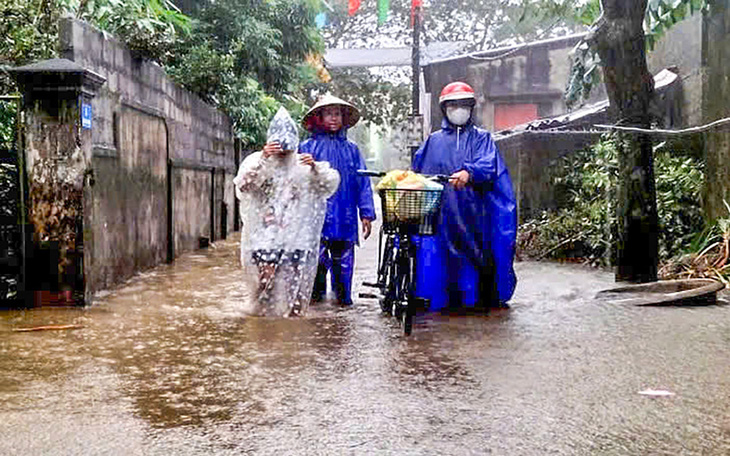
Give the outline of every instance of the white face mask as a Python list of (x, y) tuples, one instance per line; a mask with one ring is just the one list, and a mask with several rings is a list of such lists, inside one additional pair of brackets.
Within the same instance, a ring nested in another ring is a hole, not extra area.
[(467, 123), (471, 116), (471, 108), (464, 106), (448, 106), (446, 109), (446, 115), (449, 121), (454, 125), (458, 126), (462, 126)]

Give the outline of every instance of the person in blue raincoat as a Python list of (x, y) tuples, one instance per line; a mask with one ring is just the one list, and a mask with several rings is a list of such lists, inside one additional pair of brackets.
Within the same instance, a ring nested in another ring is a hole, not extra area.
[(490, 133), (473, 124), (474, 91), (467, 83), (455, 82), (444, 87), (439, 100), (444, 116), (441, 129), (431, 135), (414, 155), (412, 166), (414, 171), (426, 174), (443, 174), (451, 176), (450, 183), (444, 190), (437, 236), (430, 240), (425, 239), (420, 254), (422, 266), (420, 284), (427, 275), (429, 283), (423, 297), (433, 300), (436, 307), (507, 307), (506, 303), (512, 296), (517, 282), (513, 267), (517, 228), (515, 196), (507, 167), (492, 138)]
[[(325, 220), (321, 238), (319, 262), (312, 297), (313, 302), (320, 301), (326, 296), (327, 282), (327, 274), (331, 273), (330, 282), (338, 303), (344, 306), (352, 305), (352, 284), (354, 268), (354, 251), (359, 242), (358, 221), (362, 224), (363, 238), (367, 239), (371, 235), (372, 221), (376, 218), (371, 185), (368, 177), (356, 175), (357, 169), (366, 169), (364, 160), (356, 144), (347, 139), (347, 129), (355, 125), (359, 119), (359, 112), (352, 104), (331, 95), (324, 95), (303, 117), (303, 125), (311, 133), (311, 137), (299, 145), (299, 152), (312, 156), (314, 160), (328, 162), (340, 175), (340, 184), (335, 193), (328, 199)], [(272, 143), (264, 147), (275, 151), (277, 146)]]

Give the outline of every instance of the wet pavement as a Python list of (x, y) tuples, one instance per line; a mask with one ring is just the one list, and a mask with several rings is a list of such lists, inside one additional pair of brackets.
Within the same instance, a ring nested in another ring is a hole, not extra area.
[[(0, 313), (0, 455), (229, 455), (248, 454), (547, 455), (723, 455), (730, 454), (730, 307), (723, 305), (703, 307), (637, 307), (594, 300), (596, 291), (614, 286), (611, 273), (569, 265), (517, 263), (520, 282), (510, 310), (472, 317), (419, 316), (412, 337), (403, 337), (396, 321), (381, 315), (376, 301), (359, 299), (353, 309), (343, 310), (327, 303), (314, 306), (305, 319), (244, 318), (237, 310), (238, 251), (235, 237), (138, 276), (86, 309), (41, 309)], [(373, 238), (358, 253), (357, 282), (373, 279), (376, 242)], [(12, 329), (61, 324), (84, 325), (82, 329), (20, 333)], [(657, 397), (638, 394), (647, 389), (670, 391), (674, 395)]]

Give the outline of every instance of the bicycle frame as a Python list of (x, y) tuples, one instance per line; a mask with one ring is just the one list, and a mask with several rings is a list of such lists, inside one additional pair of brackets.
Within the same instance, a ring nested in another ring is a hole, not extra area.
[[(414, 235), (432, 235), (434, 231), (435, 212), (440, 202), (440, 191), (428, 190), (394, 190), (381, 190), (380, 195), (382, 204), (387, 205), (386, 191), (408, 192), (408, 196), (403, 196), (397, 200), (419, 203), (421, 199), (428, 202), (428, 206), (420, 206), (423, 202), (414, 206), (418, 210), (424, 209), (428, 212), (404, 215), (390, 212), (397, 209), (383, 207), (383, 224), (379, 231), (377, 283), (362, 282), (364, 286), (376, 288), (380, 291), (380, 296), (363, 293), (359, 295), (364, 298), (378, 298), (382, 312), (392, 315), (401, 320), (403, 329), (405, 335), (411, 335), (413, 318), (419, 309), (428, 307), (427, 301), (414, 295), (417, 281), (417, 250), (413, 240)], [(358, 171), (358, 174), (370, 176), (381, 176), (385, 173), (367, 171)], [(448, 181), (448, 176), (430, 176), (443, 182)], [(421, 222), (411, 220), (414, 215)], [(405, 209), (414, 209), (409, 205)], [(439, 196), (437, 200), (434, 192)], [(391, 218), (390, 222), (385, 218)]]

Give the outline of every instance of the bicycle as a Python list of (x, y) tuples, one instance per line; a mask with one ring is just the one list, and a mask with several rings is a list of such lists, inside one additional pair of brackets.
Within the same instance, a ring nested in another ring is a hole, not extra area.
[[(410, 335), (412, 331), (413, 318), (418, 310), (428, 308), (429, 304), (428, 300), (414, 296), (417, 270), (417, 249), (413, 236), (432, 236), (436, 233), (442, 190), (431, 190), (395, 189), (379, 189), (379, 195), (381, 200), (382, 222), (379, 235), (377, 283), (363, 282), (362, 286), (380, 289), (380, 295), (360, 292), (359, 297), (378, 299), (382, 312), (393, 316), (400, 321), (405, 335)], [(378, 177), (384, 176), (385, 172), (358, 170), (359, 175)], [(424, 176), (441, 183), (449, 182), (449, 176), (441, 175)]]

